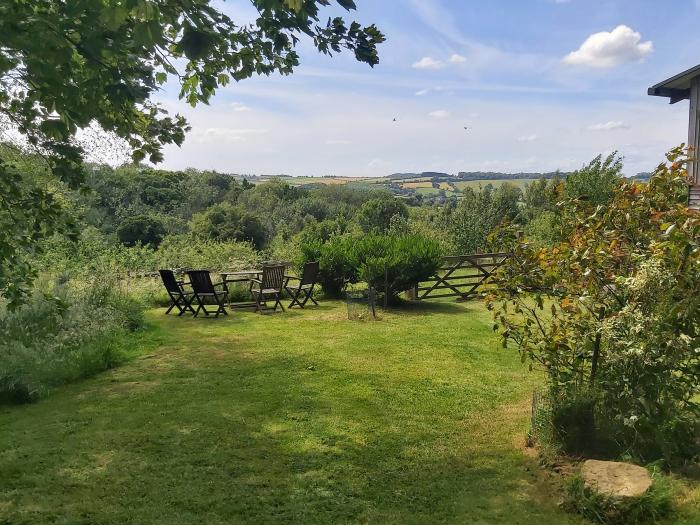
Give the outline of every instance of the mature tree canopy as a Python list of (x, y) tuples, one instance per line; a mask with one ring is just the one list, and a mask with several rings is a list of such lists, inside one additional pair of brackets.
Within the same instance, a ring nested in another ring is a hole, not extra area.
[(603, 158), (601, 154), (584, 167), (570, 174), (566, 179), (565, 192), (567, 197), (589, 202), (592, 207), (605, 204), (610, 200), (621, 180), (622, 172), (622, 159), (616, 151)]
[[(377, 45), (385, 38), (373, 24), (367, 27), (336, 17), (321, 23), (322, 11), (333, 3), (329, 0), (250, 0), (259, 13), (254, 23), (242, 26), (224, 14), (212, 0), (7, 0), (0, 3), (0, 126), (18, 130), (32, 150), (42, 155), (50, 172), (75, 188), (84, 181), (83, 149), (75, 137), (79, 130), (95, 125), (126, 141), (134, 160), (162, 161), (162, 145), (182, 143), (189, 125), (181, 115), (169, 116), (151, 97), (171, 78), (178, 79), (181, 97), (192, 105), (207, 103), (219, 87), (260, 74), (290, 74), (300, 61), (295, 49), (301, 37), (309, 37), (320, 52), (328, 54), (349, 49), (357, 59), (372, 66), (378, 63)], [(16, 164), (0, 154), (0, 181), (11, 197), (0, 202), (0, 215), (8, 218), (3, 225), (8, 234), (0, 237), (0, 294), (8, 296), (9, 285), (21, 291), (22, 279), (11, 278), (8, 268), (17, 266), (17, 258), (37, 234), (60, 222), (60, 208), (53, 203), (49, 192), (37, 190), (27, 198), (22, 192)], [(12, 212), (29, 197), (38, 203), (34, 218)], [(356, 8), (353, 0), (335, 0), (348, 11)], [(21, 292), (11, 294), (17, 300)]]
[(205, 239), (212, 239), (218, 241), (248, 241), (257, 249), (262, 248), (265, 242), (266, 234), (264, 226), (257, 217), (239, 208), (226, 203), (220, 203), (193, 217), (190, 227), (193, 234), (198, 237)]
[(156, 247), (160, 244), (166, 232), (162, 221), (156, 217), (148, 215), (135, 215), (124, 219), (117, 229), (117, 234), (119, 241), (128, 246), (133, 246), (137, 244), (148, 245)]
[[(67, 2), (57, 0), (11, 1), (0, 4), (0, 110), (30, 141), (46, 150), (54, 172), (66, 180), (76, 182), (81, 151), (71, 140), (77, 130), (93, 122), (127, 140), (137, 161), (146, 158), (154, 162), (161, 161), (161, 145), (182, 142), (188, 125), (181, 116), (171, 117), (149, 98), (171, 76), (177, 76), (181, 86), (180, 96), (193, 105), (208, 101), (218, 88), (233, 79), (239, 81), (255, 74), (290, 73), (300, 63), (295, 48), (301, 35), (309, 36), (318, 50), (324, 53), (340, 52), (343, 48), (353, 51), (357, 60), (373, 65), (378, 63), (377, 44), (385, 39), (375, 26), (363, 27), (357, 22), (348, 24), (340, 16), (320, 23), (321, 8), (331, 4), (330, 0), (251, 0), (260, 15), (253, 25), (239, 25), (214, 6), (210, 0), (74, 0)], [(355, 9), (353, 0), (336, 0), (346, 10)]]
[(408, 218), (408, 210), (406, 205), (402, 202), (392, 197), (386, 198), (374, 198), (365, 202), (357, 212), (357, 221), (361, 228), (367, 233), (386, 233), (390, 228), (392, 217), (397, 216)]

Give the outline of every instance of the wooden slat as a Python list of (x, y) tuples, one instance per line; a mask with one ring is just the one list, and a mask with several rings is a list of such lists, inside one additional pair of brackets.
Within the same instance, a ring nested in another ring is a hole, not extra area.
[[(449, 297), (456, 297), (460, 300), (465, 300), (479, 292), (481, 287), (486, 284), (489, 278), (497, 268), (504, 264), (511, 254), (504, 252), (494, 252), (496, 253), (477, 254), (445, 257), (443, 264), (436, 274), (422, 282), (425, 286), (418, 283), (414, 289), (414, 297), (419, 300)], [(439, 293), (446, 290), (452, 290), (448, 293)]]
[[(451, 275), (448, 280), (455, 281), (465, 280), (472, 279), (480, 279), (484, 277), (484, 273), (480, 273), (476, 274), (472, 274), (467, 276), (457, 276)], [(432, 277), (421, 282), (438, 282), (442, 280), (437, 277)]]
[(452, 284), (449, 286), (424, 287), (419, 287), (417, 291), (423, 291), (431, 289), (435, 290), (470, 287), (482, 283), (478, 282), (459, 284)]
[(695, 210), (700, 210), (700, 184), (691, 186), (690, 191), (689, 204), (689, 208)]
[(692, 149), (691, 154), (694, 160), (688, 164), (688, 172), (692, 184), (696, 185), (700, 184), (700, 160), (698, 157), (700, 154), (700, 76), (695, 78), (691, 81), (690, 92), (689, 127), (689, 135), (688, 144)]

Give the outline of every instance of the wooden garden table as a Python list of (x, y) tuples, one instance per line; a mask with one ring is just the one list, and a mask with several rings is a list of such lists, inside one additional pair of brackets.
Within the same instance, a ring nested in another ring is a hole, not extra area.
[[(222, 279), (226, 286), (229, 284), (238, 283), (250, 282), (249, 290), (252, 285), (252, 279), (261, 277), (262, 270), (254, 269), (250, 269), (248, 270), (241, 270), (229, 272), (220, 272)], [(255, 307), (255, 302), (248, 302), (246, 303), (229, 303), (229, 308), (248, 308)]]
[(252, 278), (257, 278), (262, 274), (262, 270), (251, 269), (249, 270), (242, 270), (230, 272), (221, 272), (220, 274), (224, 282), (227, 283), (243, 282), (248, 281)]

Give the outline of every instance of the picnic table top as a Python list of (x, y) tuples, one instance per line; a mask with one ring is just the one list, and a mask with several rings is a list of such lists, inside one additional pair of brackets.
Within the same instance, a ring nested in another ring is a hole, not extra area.
[(262, 273), (262, 270), (254, 269), (248, 270), (242, 270), (232, 271), (220, 272), (220, 275), (225, 276), (242, 276), (257, 275)]

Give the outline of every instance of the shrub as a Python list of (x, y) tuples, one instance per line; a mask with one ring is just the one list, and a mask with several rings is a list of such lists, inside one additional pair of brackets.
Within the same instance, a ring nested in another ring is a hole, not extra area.
[(80, 286), (73, 283), (54, 285), (51, 294), (35, 291), (30, 300), (17, 310), (0, 312), (0, 402), (27, 402), (37, 399), (53, 386), (78, 379), (115, 366), (123, 357), (120, 347), (121, 337), (130, 330), (136, 330), (143, 325), (142, 306), (119, 291), (107, 280)]
[(560, 240), (560, 233), (561, 227), (559, 215), (551, 211), (543, 211), (529, 222), (525, 227), (524, 232), (527, 237), (536, 247), (551, 246)]
[(587, 201), (592, 207), (607, 204), (613, 196), (620, 182), (622, 174), (622, 160), (616, 151), (604, 158), (600, 155), (581, 169), (570, 174), (565, 180), (565, 194), (571, 199)]
[(437, 270), (441, 261), (441, 250), (438, 242), (418, 235), (371, 235), (360, 238), (351, 236), (334, 236), (326, 244), (318, 241), (307, 243), (302, 246), (302, 261), (318, 260), (320, 264), (320, 280), (326, 294), (338, 298), (346, 283), (354, 283), (361, 280), (386, 295), (388, 302), (395, 303), (399, 293), (409, 289), (418, 282), (427, 278)]
[(301, 251), (300, 262), (319, 261), (319, 281), (326, 297), (338, 298), (347, 283), (357, 282), (358, 272), (355, 250), (355, 239), (348, 236), (335, 236), (330, 238), (328, 242), (313, 241), (301, 244)]
[(256, 216), (228, 203), (224, 202), (213, 206), (205, 211), (194, 216), (190, 224), (190, 229), (195, 236), (202, 239), (223, 242), (232, 241), (249, 242), (258, 249), (262, 248), (267, 240), (267, 233), (261, 221)]
[(652, 474), (653, 484), (645, 494), (637, 498), (612, 498), (586, 489), (583, 479), (579, 476), (572, 478), (567, 487), (567, 506), (572, 510), (579, 513), (593, 522), (608, 525), (636, 525), (646, 523), (656, 523), (673, 512), (673, 491), (670, 482), (662, 475), (655, 471)]
[[(499, 237), (512, 239), (515, 255), (497, 273), (490, 305), (495, 311), (496, 329), (501, 326), (504, 343), (515, 343), (524, 358), (546, 369), (552, 392), (568, 394), (558, 399), (572, 403), (571, 393), (593, 392), (597, 446), (615, 441), (618, 450), (647, 463), (662, 458), (670, 462), (681, 462), (700, 454), (700, 444), (695, 437), (700, 426), (700, 297), (700, 215), (687, 209), (687, 175), (683, 151), (679, 148), (668, 154), (670, 164), (659, 166), (648, 184), (621, 180), (607, 203), (592, 210), (589, 200), (572, 199), (562, 204), (562, 241), (538, 249), (517, 241), (513, 228), (501, 231)], [(588, 436), (580, 435), (575, 441), (585, 442)]]
[(359, 277), (369, 285), (384, 294), (388, 303), (395, 303), (400, 293), (409, 289), (434, 274), (440, 266), (441, 260), (441, 252), (439, 243), (434, 240), (417, 235), (371, 235), (361, 239), (356, 245), (355, 250)]
[(121, 223), (116, 232), (120, 242), (127, 246), (133, 246), (138, 244), (156, 247), (159, 245), (165, 235), (165, 227), (163, 221), (155, 217), (148, 215), (137, 215), (130, 217), (126, 217)]
[(110, 243), (108, 239), (92, 230), (87, 230), (76, 243), (58, 237), (51, 239), (36, 265), (49, 271), (54, 275), (66, 274), (71, 277), (90, 278), (96, 274), (122, 276), (126, 274), (134, 274), (154, 272), (161, 268), (202, 268), (218, 271), (256, 266), (258, 255), (249, 243), (235, 242), (220, 242), (209, 240), (194, 240), (186, 235), (166, 236), (156, 250), (145, 246), (128, 247)]
[(507, 182), (495, 189), (490, 184), (478, 191), (468, 187), (463, 190), (463, 194), (456, 207), (446, 207), (444, 221), (446, 230), (451, 234), (453, 244), (460, 254), (472, 254), (482, 251), (499, 248), (499, 242), (489, 242), (489, 236), (496, 227), (504, 221), (512, 220), (516, 218), (519, 212), (519, 201), (521, 194), (521, 189)]
[(396, 216), (408, 218), (408, 208), (403, 202), (393, 197), (389, 197), (385, 198), (376, 198), (366, 201), (357, 212), (356, 219), (363, 231), (367, 233), (387, 233), (391, 225), (392, 218)]
[(561, 445), (564, 452), (571, 454), (584, 454), (593, 452), (596, 446), (595, 410), (596, 398), (589, 392), (574, 392), (562, 392), (549, 394), (553, 397), (552, 402), (551, 422), (555, 440)]

